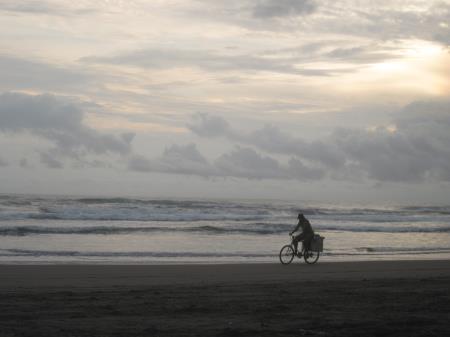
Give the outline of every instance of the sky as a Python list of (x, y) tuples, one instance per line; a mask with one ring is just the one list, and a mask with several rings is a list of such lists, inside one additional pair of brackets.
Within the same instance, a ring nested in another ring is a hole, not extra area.
[(196, 198), (285, 199), (337, 203), (424, 204), (447, 204), (450, 200), (450, 1), (388, 0), (371, 1), (357, 0), (208, 0), (91, 0), (0, 0), (0, 135), (0, 193), (15, 193)]

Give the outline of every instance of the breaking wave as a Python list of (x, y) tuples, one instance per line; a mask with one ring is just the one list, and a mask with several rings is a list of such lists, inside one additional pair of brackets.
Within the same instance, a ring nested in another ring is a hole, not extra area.
[[(69, 234), (84, 235), (115, 235), (145, 233), (154, 233), (158, 232), (173, 233), (179, 232), (218, 235), (222, 234), (259, 235), (285, 234), (292, 230), (292, 224), (251, 223), (231, 226), (221, 225), (181, 226), (92, 226), (61, 226), (57, 227), (41, 226), (0, 226), (0, 236), (20, 236), (58, 234), (71, 235)], [(438, 226), (432, 225), (424, 227), (402, 226), (385, 226), (381, 227), (373, 226), (343, 226), (321, 225), (317, 224), (313, 227), (318, 231), (366, 232), (393, 233), (450, 233), (450, 226)]]
[(278, 219), (295, 219), (297, 213), (301, 212), (313, 219), (330, 219), (338, 221), (369, 221), (375, 223), (414, 222), (445, 219), (450, 221), (450, 206), (417, 206), (382, 208), (344, 207), (314, 207), (298, 204), (275, 202), (246, 202), (224, 201), (148, 199), (126, 198), (79, 198), (16, 196), (10, 196), (0, 195), (0, 221), (33, 219), (40, 220), (88, 220), (111, 221), (117, 220), (130, 221), (250, 221)]

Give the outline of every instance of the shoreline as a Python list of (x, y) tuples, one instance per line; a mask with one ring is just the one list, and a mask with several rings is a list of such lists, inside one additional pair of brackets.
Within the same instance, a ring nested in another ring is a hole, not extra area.
[[(203, 260), (195, 259), (191, 260), (187, 259), (131, 260), (123, 260), (119, 259), (113, 260), (4, 260), (0, 260), (0, 266), (79, 266), (100, 265), (111, 266), (134, 265), (138, 266), (183, 265), (247, 265), (262, 264), (267, 265), (279, 263), (279, 259), (277, 254), (271, 255), (271, 259), (254, 259), (232, 260), (219, 260), (209, 259)], [(362, 255), (364, 254), (354, 255), (350, 258), (343, 256), (335, 256), (321, 255), (318, 264), (339, 263), (392, 262), (415, 261), (419, 262), (432, 261), (445, 261), (450, 260), (450, 253), (436, 253), (431, 253), (414, 254), (376, 255)], [(294, 259), (294, 263), (299, 263), (298, 259)], [(302, 259), (300, 263), (305, 263)]]

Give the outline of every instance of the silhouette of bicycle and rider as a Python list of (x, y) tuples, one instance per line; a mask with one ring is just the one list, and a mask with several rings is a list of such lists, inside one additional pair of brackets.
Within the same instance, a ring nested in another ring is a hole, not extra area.
[[(291, 263), (294, 257), (302, 258), (303, 257), (306, 263), (313, 264), (318, 261), (320, 254), (323, 250), (323, 237), (315, 234), (310, 223), (302, 213), (298, 213), (298, 223), (294, 230), (290, 232), (291, 240), (291, 244), (283, 246), (280, 252), (279, 256), (281, 264), (287, 264)], [(298, 243), (302, 241), (302, 249), (298, 252)], [(297, 232), (301, 229), (300, 233), (296, 235), (293, 234)]]

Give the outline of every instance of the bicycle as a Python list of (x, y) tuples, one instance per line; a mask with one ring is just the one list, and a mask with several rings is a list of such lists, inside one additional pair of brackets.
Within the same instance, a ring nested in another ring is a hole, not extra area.
[(291, 244), (286, 245), (281, 248), (279, 255), (280, 262), (284, 265), (290, 264), (293, 260), (295, 256), (301, 259), (303, 257), (304, 261), (308, 264), (313, 264), (317, 262), (319, 258), (320, 253), (323, 249), (323, 240), (324, 238), (318, 235), (314, 235), (314, 237), (311, 243), (311, 249), (307, 249), (302, 241), (302, 250), (295, 252), (294, 240), (294, 236), (290, 233), (291, 240)]

